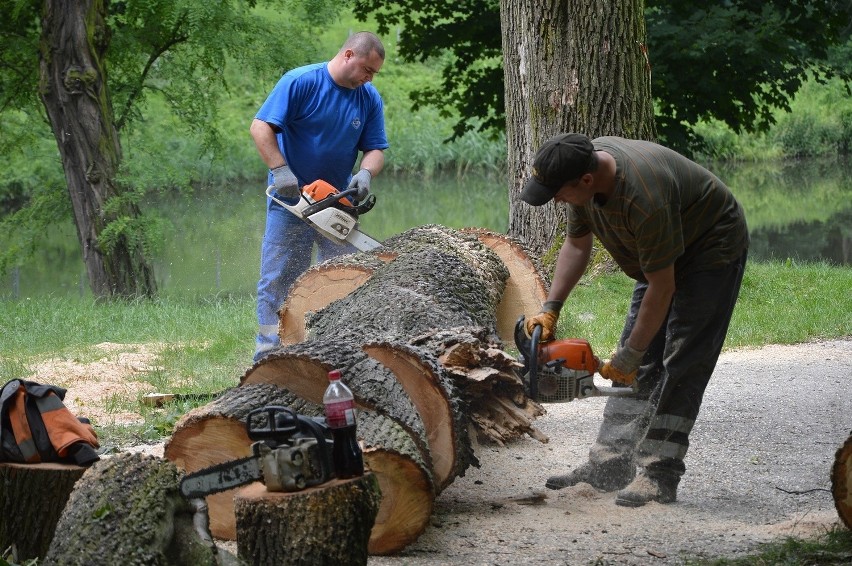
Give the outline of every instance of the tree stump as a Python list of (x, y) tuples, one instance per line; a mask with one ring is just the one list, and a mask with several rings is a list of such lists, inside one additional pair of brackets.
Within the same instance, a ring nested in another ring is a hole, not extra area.
[(85, 467), (55, 463), (26, 464), (10, 463), (0, 463), (0, 547), (0, 551), (11, 547), (14, 561), (21, 561), (44, 557), (47, 552), (61, 514), (76, 482), (87, 471)]
[(217, 565), (217, 550), (211, 539), (205, 540), (194, 526), (195, 510), (179, 493), (179, 471), (169, 462), (152, 456), (124, 453), (99, 461), (86, 471), (75, 486), (57, 524), (56, 531), (43, 563), (66, 566), (99, 564), (192, 566)]
[(249, 564), (264, 565), (362, 565), (367, 563), (369, 538), (379, 507), (381, 496), (376, 476), (368, 472), (361, 477), (344, 480), (333, 480), (324, 484), (295, 492), (269, 492), (263, 485), (255, 484), (239, 490), (234, 500), (237, 528), (238, 553), (241, 559)]

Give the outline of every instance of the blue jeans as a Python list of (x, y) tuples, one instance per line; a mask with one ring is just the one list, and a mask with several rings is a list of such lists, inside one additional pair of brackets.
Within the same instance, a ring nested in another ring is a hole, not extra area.
[[(302, 220), (271, 199), (267, 199), (266, 225), (261, 250), (260, 278), (257, 289), (257, 317), (259, 326), (254, 357), (255, 362), (281, 345), (278, 334), (278, 316), (277, 312), (283, 303), (292, 284), (311, 265), (314, 245), (317, 244), (317, 261), (323, 261), (336, 256), (357, 251), (353, 246), (336, 244), (324, 237)], [(297, 199), (281, 199), (289, 204), (297, 202)]]

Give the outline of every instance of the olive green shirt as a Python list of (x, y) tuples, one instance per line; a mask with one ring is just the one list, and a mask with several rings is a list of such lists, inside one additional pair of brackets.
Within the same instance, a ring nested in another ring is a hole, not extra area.
[(613, 137), (601, 137), (593, 140), (595, 149), (612, 155), (616, 163), (616, 184), (613, 194), (603, 203), (597, 197), (584, 206), (569, 205), (568, 237), (580, 237), (592, 232), (627, 275), (639, 281), (645, 281), (644, 273), (654, 272), (674, 264), (676, 278), (698, 271), (720, 268), (738, 258), (747, 250), (749, 243), (748, 229), (742, 208), (726, 185), (710, 171), (670, 149), (651, 142)]

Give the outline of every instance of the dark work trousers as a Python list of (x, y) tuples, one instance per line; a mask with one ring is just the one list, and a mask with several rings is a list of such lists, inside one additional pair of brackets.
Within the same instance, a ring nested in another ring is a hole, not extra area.
[[(590, 450), (590, 462), (605, 465), (616, 460), (633, 460), (651, 476), (676, 483), (685, 471), (684, 459), (689, 445), (689, 436), (699, 412), (705, 390), (720, 354), (739, 292), (746, 262), (747, 252), (742, 257), (722, 269), (698, 272), (676, 280), (676, 290), (666, 319), (648, 349), (637, 376), (639, 387), (639, 398), (610, 398), (607, 402), (597, 440)], [(627, 340), (634, 326), (648, 284), (636, 283), (621, 339), (622, 344)]]

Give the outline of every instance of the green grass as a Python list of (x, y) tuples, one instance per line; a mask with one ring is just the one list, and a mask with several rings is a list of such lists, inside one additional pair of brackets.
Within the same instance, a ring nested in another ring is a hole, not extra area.
[[(0, 376), (5, 380), (32, 375), (33, 364), (52, 357), (86, 363), (104, 356), (96, 346), (104, 342), (156, 345), (156, 356), (151, 370), (137, 373), (135, 377), (159, 391), (192, 394), (210, 394), (238, 384), (251, 359), (255, 329), (255, 298), (247, 296), (166, 297), (155, 300), (100, 302), (85, 298), (47, 296), (17, 301), (0, 301)], [(852, 269), (820, 264), (799, 264), (792, 262), (749, 263), (725, 347), (730, 348), (757, 347), (768, 344), (783, 344), (852, 336)], [(620, 273), (584, 279), (567, 302), (560, 320), (559, 335), (588, 338), (596, 352), (606, 357), (619, 338), (633, 283)], [(157, 441), (169, 435), (176, 419), (192, 407), (203, 404), (203, 400), (185, 401), (159, 409), (142, 406), (139, 399), (110, 398), (107, 408), (115, 412), (130, 411), (141, 412), (145, 423), (126, 427), (103, 427), (98, 433), (110, 447), (141, 441)]]
[[(739, 298), (724, 346), (729, 349), (755, 347), (771, 344), (790, 344), (822, 339), (852, 336), (852, 269), (820, 263), (785, 262), (752, 262), (747, 265)], [(611, 351), (619, 338), (634, 281), (621, 274), (610, 274), (591, 279), (584, 279), (566, 303), (559, 321), (559, 335), (587, 338), (595, 351), (605, 356)]]
[(804, 540), (789, 538), (781, 542), (761, 546), (758, 553), (733, 559), (697, 560), (688, 560), (684, 563), (688, 566), (838, 566), (852, 564), (852, 531), (838, 527), (813, 540)]

